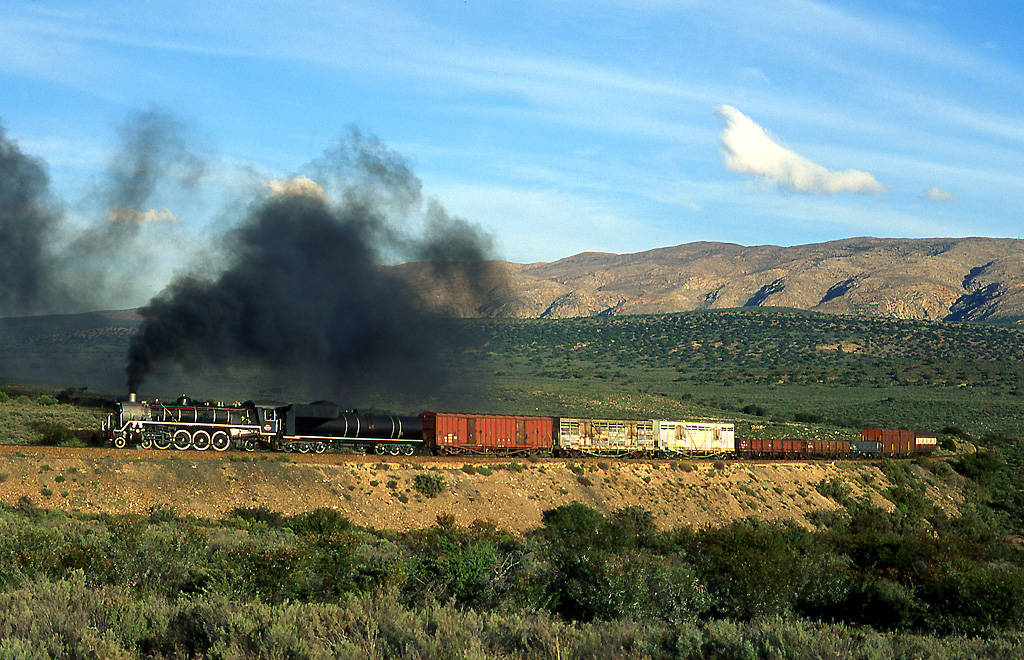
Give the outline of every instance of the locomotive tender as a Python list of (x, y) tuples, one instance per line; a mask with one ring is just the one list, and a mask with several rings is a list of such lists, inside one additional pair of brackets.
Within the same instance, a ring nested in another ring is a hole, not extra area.
[(516, 456), (539, 454), (576, 456), (653, 457), (822, 458), (897, 457), (931, 453), (936, 447), (936, 436), (904, 430), (864, 429), (861, 441), (736, 438), (733, 423), (699, 421), (633, 420), (427, 412), (414, 417), (340, 410), (336, 404), (324, 401), (307, 404), (286, 404), (252, 401), (230, 404), (197, 403), (183, 396), (173, 404), (138, 402), (133, 397), (107, 418), (103, 428), (114, 447), (168, 448), (224, 451), (232, 447), (252, 451), (259, 449), (321, 453), (344, 448), (381, 455), (409, 455), (420, 453)]

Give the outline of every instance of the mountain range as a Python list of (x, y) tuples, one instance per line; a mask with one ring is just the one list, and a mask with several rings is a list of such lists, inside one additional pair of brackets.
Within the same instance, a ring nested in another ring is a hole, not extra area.
[(893, 239), (862, 237), (815, 244), (784, 247), (769, 245), (748, 247), (730, 243), (700, 242), (630, 254), (584, 253), (549, 263), (518, 264), (504, 261), (490, 262), (480, 282), (440, 286), (429, 274), (430, 264), (412, 263), (395, 267), (427, 305), (463, 317), (530, 317), (549, 318), (631, 314), (653, 314), (705, 309), (763, 306), (787, 307), (833, 313), (908, 319), (1024, 323), (1024, 240), (1000, 238)]

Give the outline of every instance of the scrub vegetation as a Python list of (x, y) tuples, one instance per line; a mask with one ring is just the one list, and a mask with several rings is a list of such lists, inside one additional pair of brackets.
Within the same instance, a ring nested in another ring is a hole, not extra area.
[(617, 658), (790, 657), (1017, 657), (1024, 642), (1024, 553), (1003, 536), (983, 507), (968, 506), (964, 516), (952, 520), (918, 494), (915, 473), (892, 463), (884, 469), (904, 472), (898, 506), (891, 513), (849, 500), (844, 510), (822, 516), (817, 530), (750, 519), (719, 528), (658, 530), (649, 512), (634, 506), (606, 516), (578, 502), (547, 511), (541, 527), (521, 538), (481, 521), (462, 527), (444, 514), (429, 528), (402, 533), (358, 527), (336, 512), (322, 509), (290, 517), (264, 508), (240, 508), (219, 521), (178, 515), (172, 507), (156, 507), (147, 515), (71, 515), (38, 509), (28, 503), (0, 509), (0, 656), (33, 658), (326, 657), (360, 658), (399, 657), (587, 658), (597, 654)]
[[(863, 427), (879, 426), (936, 432), (947, 458), (884, 462), (891, 512), (855, 500), (843, 484), (825, 479), (814, 487), (843, 508), (816, 516), (814, 529), (752, 518), (713, 529), (658, 529), (650, 513), (636, 506), (605, 515), (578, 502), (549, 510), (539, 529), (520, 537), (482, 521), (464, 527), (444, 515), (430, 528), (407, 532), (358, 527), (333, 510), (290, 516), (262, 508), (238, 509), (223, 519), (197, 519), (160, 506), (147, 516), (66, 514), (37, 508), (28, 502), (0, 509), (0, 654), (6, 657), (570, 658), (793, 658), (1024, 657), (1024, 556), (1019, 543), (1024, 521), (1024, 332), (1010, 327), (880, 320), (763, 309), (562, 320), (474, 320), (457, 322), (457, 332), (475, 333), (483, 350), (446, 357), (483, 386), (482, 410), (531, 414), (733, 420), (739, 435), (774, 437), (856, 437)], [(5, 442), (67, 441), (61, 432), (98, 425), (99, 410), (75, 405), (67, 393), (6, 388), (0, 406)], [(923, 496), (922, 469), (943, 480), (960, 480), (967, 500), (951, 518)], [(402, 404), (410, 411), (445, 408), (442, 392)], [(446, 485), (426, 473), (414, 490), (424, 496), (440, 493)], [(395, 401), (371, 397), (361, 404), (396, 410)]]

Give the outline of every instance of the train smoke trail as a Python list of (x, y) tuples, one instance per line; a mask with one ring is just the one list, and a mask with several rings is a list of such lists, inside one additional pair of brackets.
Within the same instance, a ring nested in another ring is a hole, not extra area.
[(154, 109), (132, 115), (119, 129), (119, 148), (87, 214), (96, 219), (85, 227), (73, 226), (65, 214), (67, 205), (52, 194), (45, 162), (25, 154), (0, 128), (0, 279), (0, 316), (77, 312), (124, 306), (125, 300), (146, 284), (137, 274), (141, 262), (153, 256), (141, 241), (146, 224), (176, 221), (169, 209), (151, 209), (146, 206), (158, 188), (171, 180), (176, 191), (194, 187), (205, 171), (204, 161), (189, 150), (185, 125), (164, 112)]
[(152, 372), (173, 364), (200, 371), (203, 365), (261, 365), (287, 373), (288, 377), (308, 382), (324, 377), (337, 394), (370, 384), (385, 384), (405, 393), (442, 376), (436, 358), (442, 340), (439, 319), (423, 311), (401, 280), (380, 266), (386, 259), (428, 256), (440, 263), (457, 262), (474, 264), (449, 273), (440, 265), (437, 276), (483, 273), (490, 240), (474, 226), (444, 214), (437, 205), (430, 205), (427, 234), (415, 238), (403, 224), (421, 202), (420, 183), (404, 160), (372, 137), (366, 138), (354, 129), (349, 138), (314, 164), (314, 175), (325, 187), (304, 177), (271, 184), (271, 193), (255, 203), (240, 225), (225, 237), (225, 270), (214, 277), (185, 276), (175, 281), (142, 310), (144, 321), (129, 348), (126, 370), (129, 390), (134, 392)]
[(55, 267), (60, 257), (52, 251), (52, 244), (63, 218), (49, 188), (49, 177), (42, 162), (24, 154), (14, 142), (8, 139), (0, 126), (0, 283), (0, 316), (40, 313), (50, 311), (68, 299), (68, 294), (57, 275)]

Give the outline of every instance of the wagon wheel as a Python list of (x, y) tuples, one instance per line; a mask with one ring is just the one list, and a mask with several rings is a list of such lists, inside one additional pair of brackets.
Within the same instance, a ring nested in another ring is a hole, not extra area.
[(397, 445), (392, 444), (388, 448), (388, 452), (393, 456), (398, 456), (400, 452), (400, 447)]
[(187, 430), (182, 429), (175, 432), (173, 436), (173, 443), (175, 448), (179, 450), (186, 450), (191, 446), (192, 442), (191, 436)]
[(245, 451), (250, 452), (255, 451), (258, 447), (258, 442), (254, 439), (250, 438), (245, 441), (244, 446)]
[(410, 456), (414, 454), (415, 448), (411, 445), (402, 445), (402, 453), (406, 456)]
[(386, 453), (387, 449), (386, 445), (381, 444), (377, 444), (374, 448), (376, 454), (378, 455), (382, 455)]
[(304, 443), (298, 443), (298, 450), (302, 453), (309, 453), (310, 449), (309, 443), (302, 442)]
[(230, 447), (231, 443), (230, 439), (227, 433), (223, 431), (218, 431), (213, 434), (211, 442), (213, 449), (217, 451), (225, 451)]
[(324, 453), (326, 450), (326, 445), (322, 442), (318, 442), (315, 446), (315, 453), (320, 454)]
[(193, 436), (193, 445), (195, 449), (202, 451), (209, 449), (211, 442), (210, 434), (204, 430), (197, 430)]

